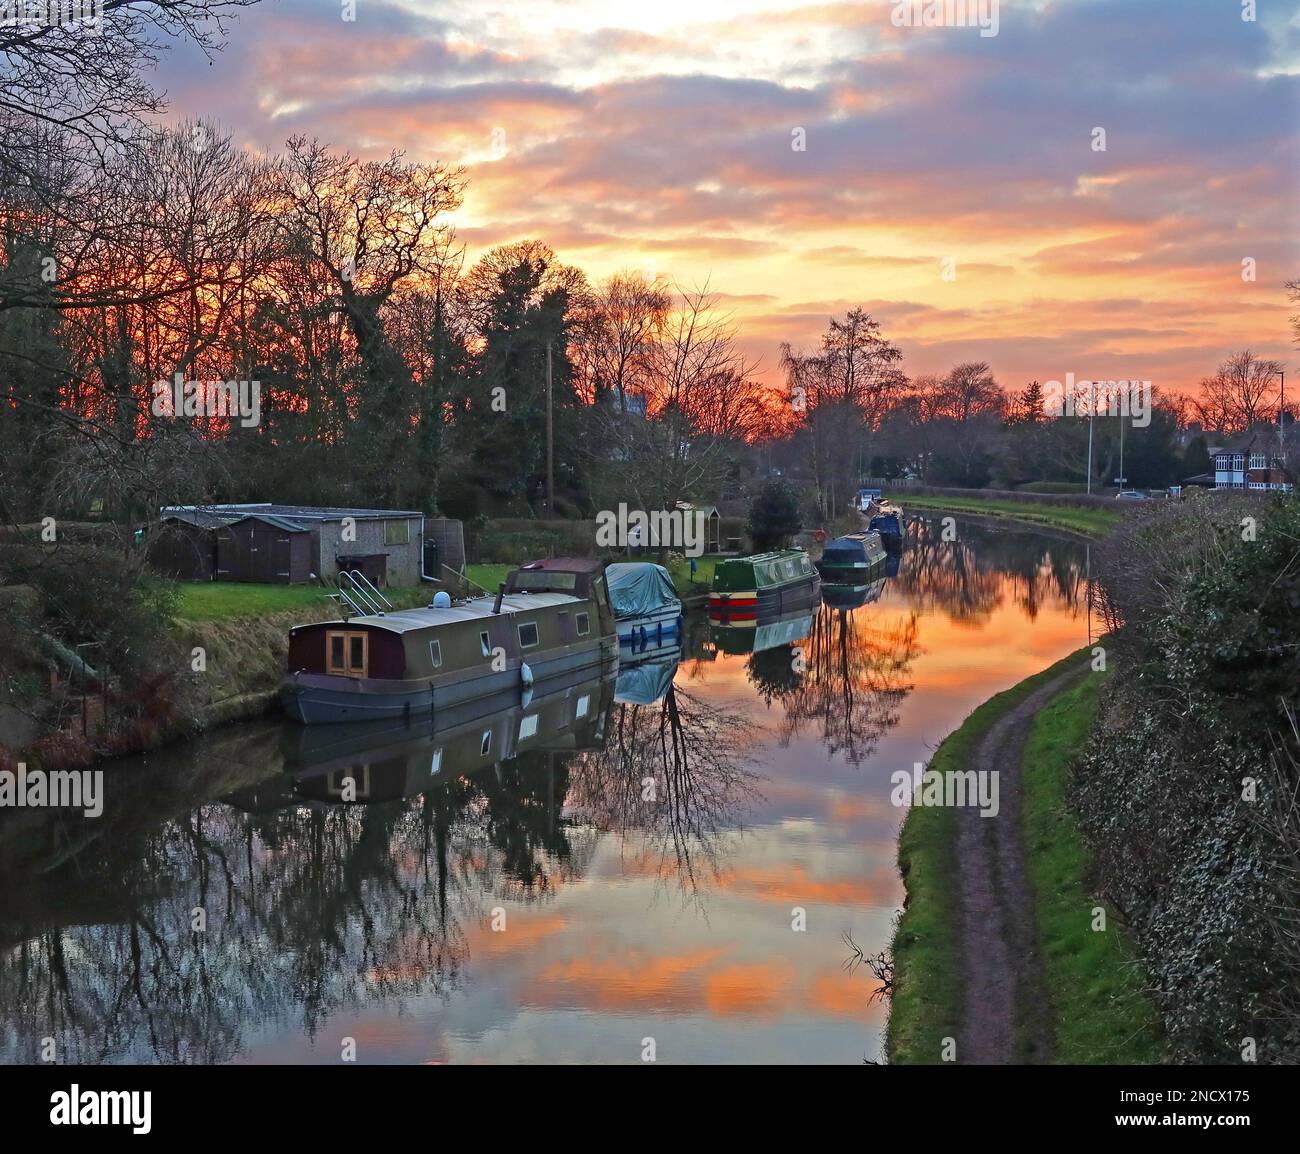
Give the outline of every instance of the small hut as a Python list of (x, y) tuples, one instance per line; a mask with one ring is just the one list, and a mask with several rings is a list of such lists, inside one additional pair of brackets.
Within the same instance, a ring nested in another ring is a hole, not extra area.
[(216, 532), (216, 580), (286, 584), (308, 582), (312, 576), (312, 536), (307, 526), (274, 514), (254, 513), (224, 525)]

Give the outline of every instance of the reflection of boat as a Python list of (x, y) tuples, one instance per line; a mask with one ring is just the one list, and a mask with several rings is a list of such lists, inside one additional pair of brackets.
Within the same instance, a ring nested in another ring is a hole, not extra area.
[[(452, 718), (450, 711), (405, 725), (387, 721), (336, 724), (304, 728), (285, 727), (282, 746), (289, 778), (282, 779), (278, 793), (280, 806), (298, 800), (375, 802), (415, 796), (450, 778), (466, 774), (534, 750), (569, 751), (603, 747), (605, 719), (614, 693), (614, 678), (554, 678), (550, 691), (521, 704), (516, 693), (514, 704), (483, 716)], [(228, 799), (239, 805), (239, 796)]]
[(888, 554), (885, 564), (884, 575), (888, 578), (894, 578), (898, 576), (901, 558), (898, 552)]
[(821, 599), (823, 604), (830, 608), (852, 610), (879, 599), (886, 583), (883, 565), (876, 570), (881, 574), (876, 580), (861, 584), (823, 584), (821, 588)]
[(616, 619), (619, 644), (638, 652), (650, 645), (658, 645), (670, 638), (680, 638), (683, 608), (668, 573), (662, 566), (646, 562), (622, 562), (609, 565), (604, 571), (609, 597)]
[(904, 533), (903, 512), (901, 508), (891, 503), (881, 503), (878, 511), (870, 520), (868, 529), (879, 533), (885, 548), (893, 551), (901, 548)]
[(543, 679), (577, 671), (594, 671), (616, 656), (615, 626), (600, 561), (558, 559), (532, 563), (510, 573), (503, 591), (460, 604), (369, 614), (338, 621), (298, 626), (290, 631), (288, 675), (281, 693), (285, 711), (295, 720), (312, 724), (420, 716), (510, 690), (525, 689)]
[(814, 614), (811, 610), (757, 620), (732, 624), (712, 624), (712, 636), (718, 651), (729, 654), (759, 652), (792, 643), (808, 637), (812, 629)]
[(812, 606), (816, 602), (820, 579), (806, 553), (801, 550), (783, 550), (749, 557), (725, 559), (716, 565), (707, 611), (712, 619), (744, 621), (770, 614), (779, 614)]
[(815, 565), (824, 583), (856, 584), (862, 581), (886, 559), (887, 554), (879, 532), (869, 530), (839, 537), (827, 544)]
[(649, 705), (663, 698), (671, 686), (678, 667), (678, 653), (668, 659), (640, 662), (631, 666), (621, 666), (615, 683), (614, 700), (615, 704)]

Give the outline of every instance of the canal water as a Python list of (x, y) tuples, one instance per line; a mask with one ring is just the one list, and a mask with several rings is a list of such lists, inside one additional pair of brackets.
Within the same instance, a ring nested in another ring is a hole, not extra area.
[(639, 1062), (859, 1062), (880, 1057), (885, 1013), (869, 970), (852, 959), (887, 948), (903, 894), (894, 859), (903, 810), (891, 803), (892, 774), (910, 770), (979, 703), (1089, 640), (1085, 545), (1064, 538), (957, 522), (955, 540), (933, 521), (916, 523), (892, 572), (859, 590), (829, 590), (818, 610), (748, 631), (690, 621), (684, 658), (654, 653), (616, 678), (570, 685), (483, 716), (442, 719), (437, 730), (296, 727), (271, 720), (228, 727), (197, 741), (108, 768), (102, 817), (10, 810), (0, 827), (0, 1062), (38, 1062), (52, 1049), (59, 1062)]

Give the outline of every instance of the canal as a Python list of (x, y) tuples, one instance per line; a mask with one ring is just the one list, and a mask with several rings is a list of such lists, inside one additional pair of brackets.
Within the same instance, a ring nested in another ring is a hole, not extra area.
[(662, 659), (484, 716), (444, 719), (436, 730), (303, 729), (271, 719), (228, 727), (193, 742), (106, 767), (104, 814), (95, 820), (59, 811), (10, 811), (0, 828), (0, 1062), (89, 1062), (499, 1062), (759, 1062), (859, 1062), (880, 1057), (885, 1010), (848, 943), (871, 955), (888, 945), (903, 892), (894, 861), (902, 809), (891, 803), (892, 774), (910, 771), (977, 704), (1088, 641), (1086, 545), (1069, 539), (956, 521), (956, 540), (935, 521), (915, 523), (896, 571), (856, 593), (830, 593), (817, 611), (743, 633), (692, 620), (682, 660)]

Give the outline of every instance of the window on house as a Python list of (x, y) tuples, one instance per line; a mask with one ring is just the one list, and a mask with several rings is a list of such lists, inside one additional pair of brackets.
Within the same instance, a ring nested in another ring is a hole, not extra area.
[(409, 543), (409, 535), (410, 525), (408, 520), (389, 520), (384, 523), (385, 546), (404, 545)]
[(442, 663), (440, 641), (436, 640), (431, 640), (429, 644), (430, 661), (433, 668), (439, 668)]
[(585, 612), (579, 612), (575, 617), (577, 635), (584, 636), (590, 633), (589, 614)]
[(538, 628), (535, 622), (529, 622), (518, 625), (519, 640), (521, 649), (525, 649), (537, 646), (539, 642)]
[(1250, 457), (1249, 469), (1262, 469), (1267, 467), (1264, 453), (1252, 453)]

